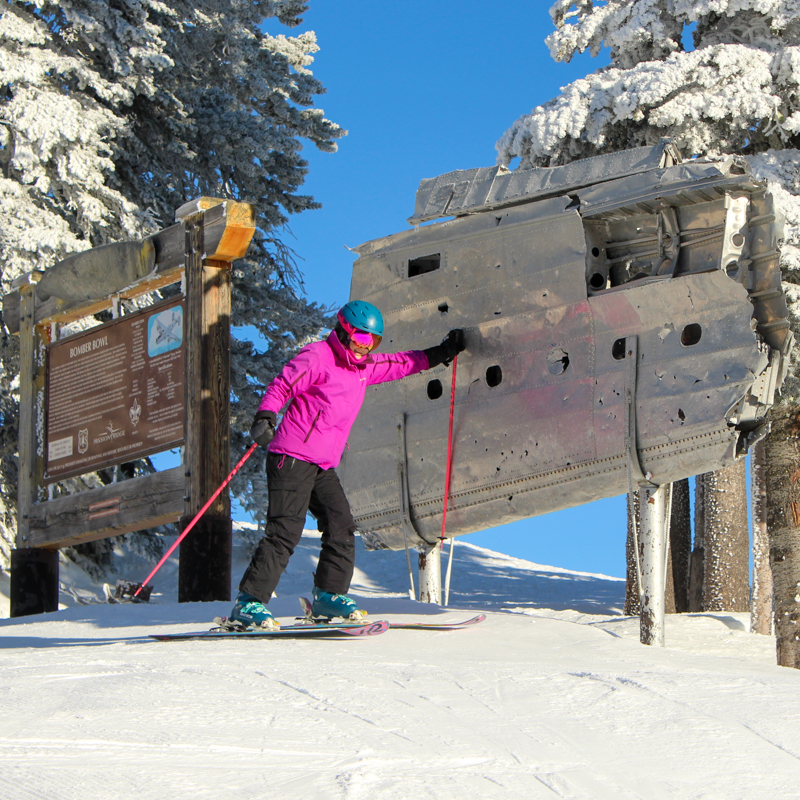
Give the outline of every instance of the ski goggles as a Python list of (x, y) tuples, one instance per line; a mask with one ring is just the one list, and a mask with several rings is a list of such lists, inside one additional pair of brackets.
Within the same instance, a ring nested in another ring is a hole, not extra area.
[(377, 348), (380, 344), (383, 336), (358, 329), (348, 322), (339, 314), (337, 317), (341, 325), (348, 335), (352, 343), (362, 348), (365, 348), (371, 351)]

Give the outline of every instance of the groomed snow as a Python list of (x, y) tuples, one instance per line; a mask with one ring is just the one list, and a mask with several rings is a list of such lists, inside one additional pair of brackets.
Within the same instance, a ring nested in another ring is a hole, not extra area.
[[(622, 617), (623, 580), (550, 568), (461, 543), (456, 548), (450, 608), (444, 611), (408, 600), (405, 553), (359, 551), (354, 592), (374, 617), (462, 619), (481, 609), (489, 618), (478, 627), (455, 632), (391, 631), (373, 639), (156, 642), (147, 633), (204, 629), (214, 615), (228, 613), (230, 603), (176, 604), (176, 562), (170, 562), (155, 579), (157, 594), (149, 605), (104, 605), (101, 589), (73, 569), (62, 569), (64, 609), (50, 615), (0, 621), (0, 695), (4, 712), (0, 724), (0, 796), (6, 800), (118, 800), (309, 798), (641, 798), (645, 800), (795, 798), (800, 794), (800, 672), (776, 667), (773, 639), (749, 634), (744, 613), (669, 616), (666, 649), (649, 648), (638, 643), (638, 620)], [(310, 532), (298, 549), (271, 605), (276, 614), (288, 618), (298, 611), (297, 595), (309, 593), (318, 537)], [(149, 565), (127, 562), (116, 577), (141, 581)], [(233, 578), (238, 581), (247, 553), (239, 536)]]

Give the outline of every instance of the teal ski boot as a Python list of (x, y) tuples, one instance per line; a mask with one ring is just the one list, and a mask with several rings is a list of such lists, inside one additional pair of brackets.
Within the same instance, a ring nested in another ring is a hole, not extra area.
[(366, 611), (360, 610), (355, 601), (347, 595), (330, 593), (313, 586), (313, 600), (311, 612), (313, 618), (330, 618), (341, 617), (347, 620), (363, 620), (366, 615)]
[(230, 626), (248, 628), (255, 628), (278, 629), (280, 626), (266, 606), (259, 600), (253, 596), (243, 591), (239, 591), (229, 618), (225, 622)]

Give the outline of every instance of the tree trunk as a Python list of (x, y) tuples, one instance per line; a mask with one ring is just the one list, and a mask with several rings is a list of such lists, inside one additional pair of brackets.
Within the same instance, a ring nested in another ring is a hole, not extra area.
[(638, 492), (628, 493), (627, 500), (627, 527), (626, 550), (626, 594), (623, 614), (627, 616), (637, 616), (640, 612), (640, 590), (638, 576), (635, 533), (640, 525)]
[[(676, 613), (676, 608), (674, 586), (671, 540), (672, 514), (675, 512), (671, 510), (667, 523), (670, 529), (666, 532), (667, 540), (666, 545), (667, 549), (666, 556), (666, 571), (664, 587), (664, 610), (665, 614), (672, 614)], [(674, 499), (674, 484), (670, 484), (668, 495), (670, 505), (670, 509), (674, 509), (673, 503)]]
[(800, 483), (800, 406), (776, 406), (771, 410), (772, 431), (765, 441), (767, 510), (767, 527), (770, 545), (770, 560), (774, 584), (774, 615), (778, 665), (800, 669)]
[(748, 611), (750, 604), (749, 566), (749, 527), (748, 523), (745, 460), (741, 459), (732, 465), (704, 476), (704, 542), (705, 550), (703, 591), (705, 611)]
[(772, 573), (769, 561), (769, 541), (767, 531), (767, 509), (765, 463), (765, 447), (763, 439), (755, 445), (751, 452), (751, 513), (753, 524), (753, 586), (751, 600), (751, 632), (770, 636), (772, 632), (773, 586)]
[(705, 473), (695, 477), (695, 494), (694, 547), (691, 553), (690, 566), (689, 595), (688, 599), (690, 612), (699, 612), (704, 611), (703, 590), (705, 551), (704, 544), (705, 516), (704, 483)]
[(670, 560), (672, 571), (672, 582), (674, 597), (675, 612), (682, 613), (689, 611), (689, 587), (691, 546), (691, 528), (689, 484), (688, 478), (673, 482), (672, 495), (672, 510), (670, 530)]

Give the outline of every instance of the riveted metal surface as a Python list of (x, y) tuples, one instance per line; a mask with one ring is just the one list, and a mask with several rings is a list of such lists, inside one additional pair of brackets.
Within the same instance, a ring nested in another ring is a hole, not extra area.
[[(453, 465), (447, 523), (448, 535), (457, 535), (627, 492), (631, 473), (659, 485), (729, 464), (763, 433), (764, 416), (784, 375), (791, 339), (777, 261), (781, 222), (773, 212), (771, 198), (738, 160), (673, 164), (663, 146), (570, 165), (570, 169), (502, 175), (493, 169), (454, 173), (421, 183), (415, 220), (456, 213), (465, 215), (375, 240), (357, 248), (350, 297), (376, 303), (386, 318), (385, 350), (423, 349), (439, 343), (451, 328), (465, 328), (467, 350), (459, 356), (454, 408)], [(442, 366), (399, 382), (370, 387), (340, 472), (359, 526), (382, 546), (402, 549), (404, 517), (402, 479), (406, 481), (412, 544), (431, 543), (440, 535), (448, 432), (450, 370)], [(398, 446), (397, 416), (404, 420), (403, 448)]]

